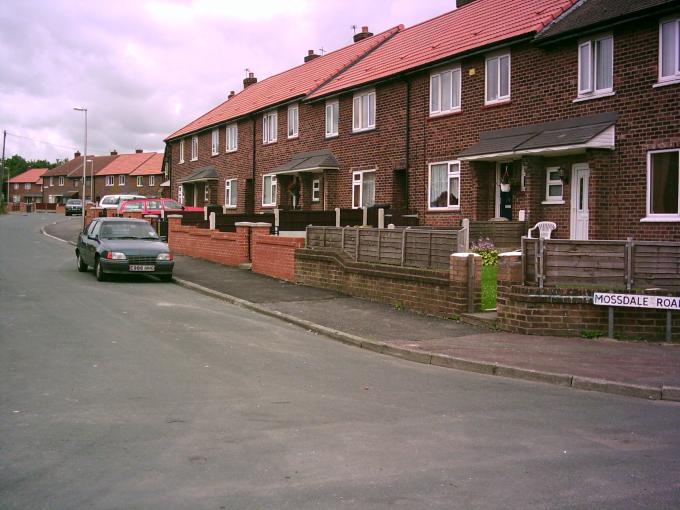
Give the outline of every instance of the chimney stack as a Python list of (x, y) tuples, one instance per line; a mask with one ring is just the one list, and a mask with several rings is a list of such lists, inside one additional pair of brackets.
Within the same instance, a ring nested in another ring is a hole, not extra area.
[(456, 0), (456, 7), (459, 8), (463, 6), (473, 2), (475, 0)]
[(74, 159), (77, 158), (81, 157), (81, 153), (78, 151), (77, 150), (74, 154)]
[(143, 149), (137, 149), (136, 148), (135, 153), (143, 153)]
[(248, 72), (248, 77), (243, 80), (244, 89), (253, 84), (257, 83), (257, 78), (255, 77), (253, 72)]
[(228, 100), (232, 99), (235, 95), (235, 91), (231, 90), (228, 96)]
[(372, 37), (374, 34), (370, 32), (367, 26), (363, 26), (361, 32), (354, 35), (353, 39), (355, 43), (367, 38)]
[(315, 54), (314, 50), (308, 50), (308, 55), (304, 57), (304, 61), (305, 63), (310, 61), (314, 59), (319, 57), (321, 55)]
[(115, 150), (110, 151), (110, 155), (113, 156), (119, 155), (118, 154), (117, 150), (113, 149)]

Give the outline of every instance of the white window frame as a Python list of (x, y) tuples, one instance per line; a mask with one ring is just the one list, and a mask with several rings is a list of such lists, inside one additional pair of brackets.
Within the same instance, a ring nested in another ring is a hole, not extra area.
[(198, 136), (192, 136), (191, 141), (191, 161), (195, 161), (198, 160)]
[(204, 184), (204, 203), (210, 201), (210, 188), (209, 183), (207, 180)]
[(287, 119), (287, 124), (288, 138), (291, 139), (298, 138), (299, 134), (299, 105), (298, 103), (288, 106)]
[(336, 100), (327, 101), (325, 108), (325, 138), (331, 138), (339, 136), (339, 100), (335, 99)]
[(109, 187), (114, 185), (114, 176), (112, 175), (107, 175), (105, 178), (105, 186)]
[(274, 110), (263, 114), (263, 121), (262, 125), (263, 133), (263, 144), (269, 144), (277, 142), (278, 134), (278, 114), (277, 110)]
[[(452, 160), (450, 161), (444, 161), (429, 163), (428, 166), (428, 191), (427, 198), (428, 210), (437, 211), (441, 211), (445, 210), (450, 211), (456, 211), (461, 209), (461, 181), (460, 160)], [(432, 167), (447, 164), (447, 205), (439, 207), (431, 205), (432, 175)], [(450, 184), (452, 178), (458, 178), (458, 204), (449, 204), (450, 197), (451, 193)]]
[(178, 192), (177, 196), (178, 198), (178, 202), (182, 205), (184, 205), (185, 201), (183, 185), (181, 183), (178, 187)]
[[(511, 52), (505, 52), (488, 55), (485, 60), (485, 105), (489, 105), (507, 102), (511, 100), (511, 74), (512, 62), (511, 60)], [(488, 78), (489, 76), (489, 67), (493, 61), (496, 61), (497, 73), (497, 86), (498, 98), (489, 98)], [(508, 93), (505, 95), (501, 95), (501, 78), (500, 65), (501, 59), (507, 57), (508, 61), (508, 75), (507, 79), (508, 83)]]
[(148, 186), (154, 186), (155, 184), (155, 176), (153, 175), (149, 175), (148, 178)]
[(225, 200), (224, 204), (226, 208), (233, 209), (237, 208), (237, 203), (238, 197), (237, 192), (238, 188), (237, 183), (237, 178), (225, 180)]
[[(680, 46), (679, 42), (680, 36), (680, 15), (668, 18), (662, 19), (659, 24), (659, 40), (658, 53), (659, 57), (658, 64), (658, 84), (663, 84), (680, 83)], [(675, 26), (674, 36), (672, 46), (675, 50), (675, 68), (673, 73), (665, 76), (663, 74), (663, 40), (662, 35), (663, 25), (670, 24)]]
[(179, 164), (183, 164), (185, 162), (184, 155), (185, 141), (186, 140), (182, 139), (179, 144)]
[(311, 202), (320, 202), (321, 194), (321, 179), (319, 178), (314, 178), (312, 181), (312, 185)]
[(143, 187), (143, 176), (137, 176), (136, 179), (136, 186), (139, 187)]
[(238, 147), (238, 123), (233, 123), (226, 126), (225, 131), (225, 152), (228, 153), (237, 151)]
[(49, 182), (49, 187), (54, 186), (54, 177), (50, 177)]
[[(354, 171), (352, 175), (352, 208), (354, 209), (361, 208), (365, 205), (363, 204), (364, 198), (363, 192), (364, 184), (364, 174), (371, 173), (376, 174), (376, 169), (369, 169), (371, 170)], [(354, 191), (357, 186), (359, 189), (360, 204), (355, 204), (355, 195)], [(375, 204), (375, 191), (378, 191), (374, 189), (374, 195), (373, 199)], [(377, 184), (377, 179), (373, 181)]]
[[(545, 190), (545, 200), (541, 203), (546, 204), (564, 204), (564, 184), (562, 180), (558, 177), (557, 179), (550, 179), (550, 173), (557, 171), (559, 174), (560, 167), (546, 167), (545, 171), (546, 171), (545, 177), (546, 181)], [(559, 185), (561, 189), (561, 196), (550, 196), (549, 194), (550, 186), (557, 186)]]
[[(583, 41), (578, 44), (578, 81), (577, 86), (579, 98), (597, 97), (604, 95), (611, 95), (613, 91), (614, 48), (614, 39), (612, 34), (604, 34), (599, 36)], [(611, 81), (612, 85), (609, 87), (598, 87), (596, 70), (598, 65), (597, 54), (597, 49), (598, 43), (607, 40), (611, 40), (612, 49), (611, 62), (611, 68), (612, 72)], [(583, 64), (584, 50), (587, 55), (588, 61), (586, 66), (587, 70), (587, 76), (586, 85), (582, 88), (583, 74)]]
[(169, 174), (169, 164), (167, 160), (164, 165), (164, 173), (163, 173), (165, 178), (167, 178)]
[(64, 176), (60, 176), (58, 180), (58, 185), (60, 186), (64, 186)]
[(119, 186), (124, 186), (126, 182), (126, 177), (124, 174), (120, 174), (119, 177), (118, 182)]
[[(353, 114), (352, 118), (353, 122), (352, 127), (353, 133), (361, 132), (376, 129), (377, 99), (375, 89), (369, 89), (355, 93), (353, 97)], [(363, 105), (365, 101), (367, 103), (366, 110), (366, 115), (364, 115), (364, 110)]]
[(215, 156), (219, 154), (219, 128), (218, 130), (217, 128), (212, 130), (211, 137), (211, 156)]
[[(461, 70), (460, 66), (454, 66), (431, 73), (430, 78), (429, 110), (432, 117), (440, 115), (444, 115), (461, 111)], [(442, 84), (444, 75), (450, 75), (451, 88), (448, 92), (450, 95), (450, 107), (446, 109), (442, 109), (442, 102), (443, 94), (448, 91), (443, 91)], [(437, 104), (432, 100), (436, 98)]]
[(24, 189), (26, 190), (30, 190), (31, 188), (31, 183), (25, 183), (24, 185)]
[[(263, 176), (262, 191), (262, 206), (267, 207), (276, 206), (276, 198), (278, 183), (276, 174), (267, 174)], [(267, 184), (268, 178), (270, 181), (269, 185), (270, 187), (271, 202), (265, 202), (265, 191)]]
[[(677, 214), (667, 213), (655, 214), (651, 212), (651, 190), (652, 184), (651, 180), (652, 174), (652, 154), (675, 152), (680, 160), (680, 148), (676, 148), (674, 149), (665, 149), (648, 151), (647, 156), (647, 170), (646, 213), (646, 218), (643, 218), (642, 221), (675, 222), (680, 222), (680, 183), (679, 181), (678, 202)], [(680, 182), (680, 171), (678, 178)]]
[(14, 190), (18, 190), (19, 188), (19, 183), (14, 183), (13, 188), (14, 186)]

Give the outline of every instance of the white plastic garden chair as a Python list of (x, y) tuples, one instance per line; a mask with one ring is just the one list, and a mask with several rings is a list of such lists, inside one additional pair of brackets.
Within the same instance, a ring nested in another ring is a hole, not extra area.
[(534, 227), (528, 230), (528, 238), (532, 238), (531, 234), (532, 230), (538, 229), (539, 233), (539, 238), (550, 239), (552, 231), (556, 229), (557, 227), (556, 223), (547, 221), (542, 221), (537, 223)]

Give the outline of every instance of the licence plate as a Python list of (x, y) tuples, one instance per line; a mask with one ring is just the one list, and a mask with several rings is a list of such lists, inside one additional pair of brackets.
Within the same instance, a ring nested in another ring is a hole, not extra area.
[(130, 271), (139, 271), (141, 272), (152, 271), (156, 270), (154, 265), (130, 265), (129, 268)]

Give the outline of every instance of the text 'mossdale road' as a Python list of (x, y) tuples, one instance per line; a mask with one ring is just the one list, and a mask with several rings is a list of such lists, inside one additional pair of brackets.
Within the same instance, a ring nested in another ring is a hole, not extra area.
[(641, 308), (648, 308), (670, 310), (680, 310), (680, 297), (636, 294), (597, 293), (593, 293), (593, 305)]

